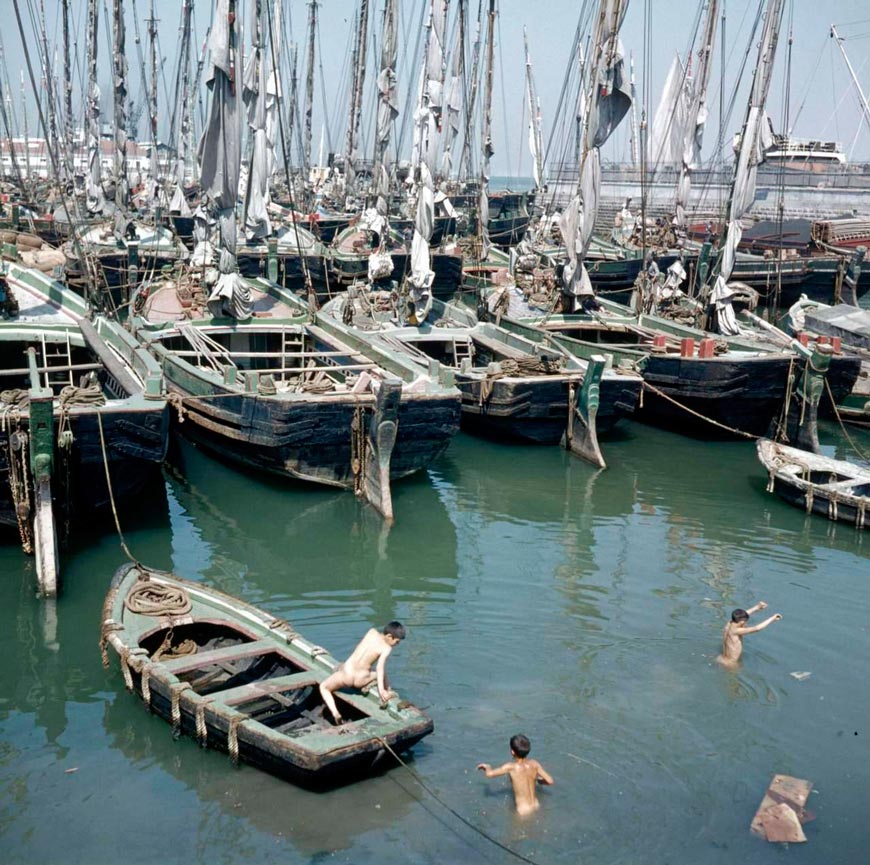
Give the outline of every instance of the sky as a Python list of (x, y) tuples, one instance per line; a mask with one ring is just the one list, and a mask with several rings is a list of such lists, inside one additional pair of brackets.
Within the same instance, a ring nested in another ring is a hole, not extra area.
[[(829, 29), (835, 23), (865, 94), (870, 95), (870, 8), (869, 0), (787, 0), (768, 111), (778, 131), (788, 126), (796, 136), (840, 141), (851, 161), (870, 161), (870, 133), (844, 59)], [(551, 161), (566, 157), (570, 149), (568, 130), (575, 110), (559, 100), (568, 69), (576, 69), (573, 47), (578, 20), (593, 0), (499, 0), (496, 36), (493, 111), (494, 175), (530, 175), (524, 91), (523, 31), (525, 27)], [(685, 58), (702, 0), (631, 0), (621, 34), (625, 53), (634, 56), (638, 117), (652, 120), (670, 62), (678, 51)], [(710, 113), (705, 140), (704, 158), (713, 158), (722, 114), (726, 142), (741, 127), (749, 72), (755, 67), (755, 48), (748, 43), (760, 0), (719, 0), (725, 17), (723, 64), (720, 21), (710, 87)], [(334, 150), (342, 148), (351, 36), (357, 0), (320, 0), (319, 66), (316, 85), (314, 152), (318, 150), (321, 129)], [(49, 52), (60, 76), (60, 0), (0, 0), (0, 6), (9, 13), (0, 31), (16, 116), (20, 127), (22, 101), (27, 107), (30, 135), (38, 134), (36, 103), (28, 80), (23, 101), (18, 77), (23, 69), (26, 78), (25, 54), (14, 16), (14, 1), (22, 11), (27, 46), (39, 80), (38, 40), (31, 26), (40, 6), (44, 4)], [(159, 136), (165, 138), (169, 133), (181, 0), (154, 0), (162, 65)], [(138, 17), (142, 51), (147, 65), (146, 24), (151, 0), (124, 0), (127, 19), (126, 55), (129, 63), (129, 91), (135, 107), (141, 103), (140, 63), (135, 38), (134, 18)], [(413, 60), (423, 0), (399, 0), (402, 38), (399, 65), (400, 87), (407, 89), (417, 75), (418, 62)], [(305, 52), (307, 9), (306, 0), (283, 0), (286, 34), (280, 50), (286, 98), (293, 44), (299, 45), (300, 64)], [(85, 56), (86, 0), (72, 0), (74, 53), (80, 75)], [(106, 92), (110, 82), (106, 0), (101, 0), (99, 59), (101, 85)], [(602, 153), (606, 160), (630, 160), (629, 122), (624, 121)], [(196, 50), (198, 54), (212, 12), (213, 0), (195, 0)], [(371, 50), (366, 69), (368, 90), (377, 70)], [(249, 0), (239, 0), (240, 19), (247, 22)], [(80, 86), (78, 78), (74, 87), (74, 112), (80, 104)], [(374, 115), (372, 95), (363, 107), (367, 118)], [(746, 67), (741, 86), (733, 96), (744, 58)], [(370, 0), (377, 21), (383, 0)], [(369, 143), (371, 121), (365, 121), (364, 140)], [(106, 121), (110, 120), (111, 101), (105, 101)], [(402, 144), (407, 151), (411, 135), (406, 131)], [(144, 114), (139, 136), (147, 137)], [(473, 16), (480, 0), (469, 0)], [(730, 115), (719, 106), (735, 105)]]

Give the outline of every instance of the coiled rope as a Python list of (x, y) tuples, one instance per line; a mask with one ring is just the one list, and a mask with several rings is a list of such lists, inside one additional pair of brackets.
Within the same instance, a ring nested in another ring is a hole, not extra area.
[(181, 616), (191, 611), (192, 604), (186, 591), (181, 587), (158, 584), (149, 580), (136, 583), (129, 591), (124, 602), (126, 608), (134, 613), (151, 616)]

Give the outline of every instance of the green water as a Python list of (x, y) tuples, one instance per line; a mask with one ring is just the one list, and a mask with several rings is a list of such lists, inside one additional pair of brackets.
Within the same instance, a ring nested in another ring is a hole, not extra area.
[[(870, 535), (806, 515), (769, 495), (751, 443), (707, 445), (632, 423), (604, 448), (610, 467), (600, 474), (556, 448), (514, 447), (460, 436), (428, 475), (395, 485), (396, 526), (389, 531), (349, 494), (283, 486), (221, 466), (189, 445), (182, 448), (165, 484), (121, 514), (128, 543), (138, 558), (263, 605), (339, 656), (348, 653), (365, 628), (398, 617), (411, 632), (389, 661), (394, 685), (433, 715), (437, 731), (414, 750), (413, 769), (442, 801), (489, 836), (539, 863), (779, 863), (855, 863), (867, 860), (870, 777), (868, 659), (870, 652)], [(63, 564), (64, 589), (55, 609), (34, 597), (33, 565), (8, 538), (0, 557), (0, 863), (355, 863), (514, 862), (419, 788), (403, 769), (325, 795), (306, 792), (181, 738), (125, 691), (116, 660), (104, 672), (98, 649), (101, 604), (111, 574), (124, 561), (111, 527), (101, 523), (80, 531)], [(807, 844), (786, 850), (750, 836), (748, 825), (775, 771), (815, 781)], [(505, 779), (485, 780), (474, 764), (506, 760), (509, 736), (523, 730), (557, 784), (541, 791), (542, 808), (529, 820), (516, 819)], [(761, 599), (785, 617), (765, 632), (747, 638), (743, 670), (728, 674), (713, 664), (726, 614)], [(792, 671), (811, 671), (809, 680), (795, 681)]]

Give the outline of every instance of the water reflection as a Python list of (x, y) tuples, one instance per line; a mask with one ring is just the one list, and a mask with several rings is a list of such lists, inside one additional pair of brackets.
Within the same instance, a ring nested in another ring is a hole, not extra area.
[(159, 780), (164, 773), (178, 783), (181, 789), (195, 796), (199, 820), (171, 854), (178, 861), (185, 861), (183, 846), (187, 842), (196, 852), (193, 861), (209, 861), (215, 837), (235, 850), (235, 862), (246, 852), (253, 857), (267, 843), (279, 857), (288, 846), (306, 858), (334, 853), (352, 847), (355, 839), (368, 833), (383, 830), (407, 816), (416, 803), (416, 795), (390, 778), (391, 773), (367, 780), (365, 784), (319, 793), (303, 790), (248, 766), (233, 767), (226, 754), (200, 748), (193, 740), (183, 737), (175, 741), (164, 721), (145, 716), (135, 698), (123, 694), (105, 704), (103, 725), (109, 747), (121, 753), (128, 764), (137, 771), (135, 788), (127, 791), (135, 797), (144, 814), (152, 808), (162, 813), (167, 805), (159, 800), (165, 791), (165, 780)]

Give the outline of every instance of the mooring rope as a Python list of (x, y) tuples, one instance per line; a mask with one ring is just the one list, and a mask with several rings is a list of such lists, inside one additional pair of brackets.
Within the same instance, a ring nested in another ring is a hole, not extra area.
[(726, 425), (703, 415), (686, 406), (649, 383), (644, 380), (643, 388), (648, 390), (665, 399), (692, 415), (713, 425), (735, 434), (739, 435), (752, 440), (756, 440), (761, 437)]
[(121, 528), (114, 495), (111, 480), (104, 433), (102, 419), (102, 413), (98, 411), (97, 416), (103, 462), (110, 502), (121, 548), (127, 556), (129, 560), (135, 564), (139, 564), (131, 552), (125, 541)]
[(866, 462), (870, 462), (870, 458), (855, 442), (849, 434), (841, 417), (828, 380), (826, 376), (825, 381), (826, 389), (833, 408), (834, 413), (843, 433), (853, 450), (858, 454), (860, 458)]
[[(534, 865), (539, 865), (536, 861), (518, 852), (490, 835), (463, 816), (448, 804), (422, 780), (420, 776), (409, 766), (383, 738), (375, 737), (400, 765), (405, 769), (424, 791), (462, 823), (485, 840), (503, 850), (520, 861)], [(456, 831), (433, 814), (444, 825), (461, 838)], [(401, 786), (401, 782), (395, 781)]]

